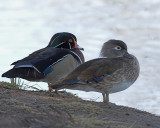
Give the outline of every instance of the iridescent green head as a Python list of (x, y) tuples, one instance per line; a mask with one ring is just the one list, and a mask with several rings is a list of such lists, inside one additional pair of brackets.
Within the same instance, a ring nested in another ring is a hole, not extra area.
[(78, 47), (77, 43), (77, 39), (76, 36), (70, 33), (66, 32), (59, 32), (61, 33), (57, 33), (54, 35), (53, 36), (50, 41), (47, 47), (60, 48), (73, 49)]

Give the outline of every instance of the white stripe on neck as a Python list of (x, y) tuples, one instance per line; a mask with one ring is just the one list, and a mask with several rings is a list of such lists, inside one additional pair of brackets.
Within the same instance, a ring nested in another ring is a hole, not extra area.
[(78, 55), (79, 54), (74, 53), (76, 52), (70, 51), (79, 58), (81, 64), (82, 64), (82, 60), (81, 59)]

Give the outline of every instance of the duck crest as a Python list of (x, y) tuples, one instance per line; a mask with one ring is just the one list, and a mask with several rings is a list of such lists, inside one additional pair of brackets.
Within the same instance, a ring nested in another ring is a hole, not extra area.
[(64, 44), (65, 42), (70, 40), (71, 39), (72, 39), (74, 44), (74, 41), (77, 41), (77, 39), (73, 34), (65, 32), (61, 32), (63, 33), (57, 33), (54, 35), (53, 36), (50, 41), (47, 47), (54, 47), (55, 48), (59, 46)]

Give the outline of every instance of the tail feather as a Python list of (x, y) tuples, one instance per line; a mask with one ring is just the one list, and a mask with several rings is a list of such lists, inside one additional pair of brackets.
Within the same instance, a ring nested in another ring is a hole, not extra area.
[(74, 85), (77, 84), (83, 85), (84, 84), (88, 84), (85, 82), (80, 81), (76, 78), (71, 78), (73, 79), (63, 79), (59, 81), (52, 85), (51, 84), (52, 89), (56, 89), (60, 90), (58, 89), (69, 88), (67, 89), (71, 88), (70, 89), (73, 87), (74, 89)]
[(38, 80), (43, 78), (45, 76), (43, 74), (36, 71), (32, 68), (14, 68), (12, 69), (11, 69), (3, 74), (2, 73), (2, 77), (12, 78), (16, 78), (17, 77), (32, 81)]
[(52, 89), (60, 89), (65, 88), (66, 85), (70, 85), (75, 83), (78, 82), (77, 78), (72, 78), (74, 79), (68, 79), (64, 80), (66, 79), (61, 79), (61, 80), (52, 85), (51, 84)]
[(19, 76), (15, 69), (12, 69), (2, 74), (2, 77), (13, 78), (19, 77)]

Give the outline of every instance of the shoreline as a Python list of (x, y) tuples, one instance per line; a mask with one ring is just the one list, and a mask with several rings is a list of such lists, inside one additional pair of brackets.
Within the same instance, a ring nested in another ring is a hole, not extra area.
[(89, 127), (97, 128), (101, 127), (112, 128), (157, 128), (160, 126), (160, 117), (147, 112), (141, 111), (136, 109), (123, 106), (119, 106), (111, 103), (109, 104), (102, 103), (100, 102), (86, 101), (79, 98), (70, 93), (64, 92), (59, 92), (59, 94), (51, 93), (44, 91), (27, 91), (18, 89), (9, 85), (10, 83), (0, 82), (0, 115), (1, 113), (0, 122), (0, 127), (7, 128), (20, 128), (25, 127), (23, 128), (31, 127), (46, 128), (44, 127), (51, 128), (53, 127), (58, 128), (62, 127), (67, 128), (81, 127), (85, 127), (91, 128)]

